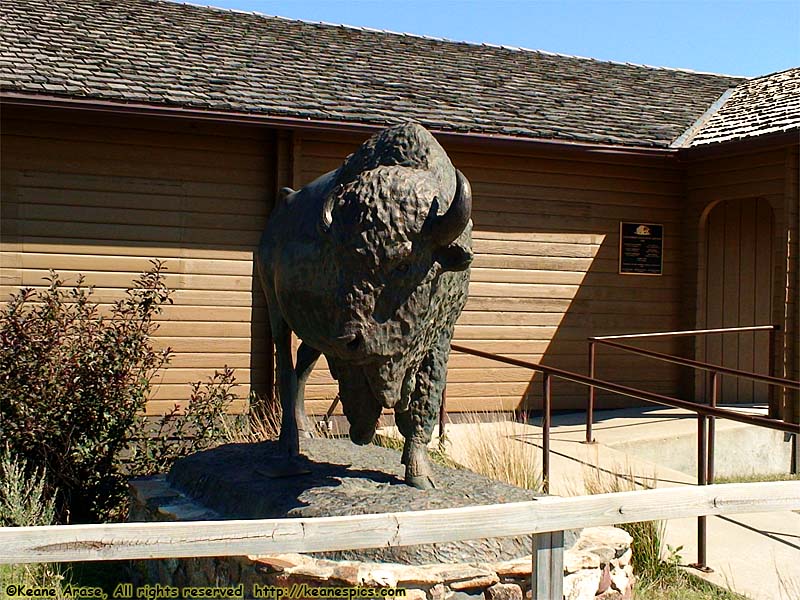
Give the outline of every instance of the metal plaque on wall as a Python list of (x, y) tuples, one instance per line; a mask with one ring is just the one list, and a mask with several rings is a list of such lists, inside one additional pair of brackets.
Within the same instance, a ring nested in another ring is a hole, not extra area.
[(662, 275), (663, 269), (663, 225), (659, 224), (635, 223), (620, 222), (620, 249), (619, 274), (654, 275)]

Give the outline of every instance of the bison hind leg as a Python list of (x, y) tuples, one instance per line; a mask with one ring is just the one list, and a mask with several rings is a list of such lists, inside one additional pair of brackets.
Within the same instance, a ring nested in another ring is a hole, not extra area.
[(295, 369), (295, 373), (297, 381), (297, 388), (295, 405), (294, 407), (299, 437), (309, 438), (313, 436), (313, 429), (308, 420), (305, 409), (304, 395), (306, 382), (315, 364), (321, 355), (320, 351), (302, 342), (298, 349), (297, 356), (297, 363)]

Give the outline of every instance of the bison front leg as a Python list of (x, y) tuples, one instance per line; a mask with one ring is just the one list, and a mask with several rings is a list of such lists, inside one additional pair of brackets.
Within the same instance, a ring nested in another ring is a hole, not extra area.
[(275, 353), (277, 384), (277, 389), (282, 411), (281, 427), (279, 439), (279, 446), (290, 456), (299, 456), (299, 443), (298, 426), (295, 408), (297, 403), (297, 375), (293, 364), (291, 352), (291, 330), (279, 310), (277, 301), (271, 289), (265, 285), (264, 289), (267, 301), (271, 333), (275, 347)]
[[(423, 360), (416, 376), (416, 384), (411, 394), (407, 410), (396, 412), (396, 425), (405, 439), (402, 462), (406, 467), (405, 481), (409, 485), (422, 489), (430, 489), (435, 487), (427, 447), (432, 437), (432, 433), (437, 423), (446, 376), (447, 352), (435, 346), (428, 353)], [(449, 349), (449, 337), (445, 346)]]

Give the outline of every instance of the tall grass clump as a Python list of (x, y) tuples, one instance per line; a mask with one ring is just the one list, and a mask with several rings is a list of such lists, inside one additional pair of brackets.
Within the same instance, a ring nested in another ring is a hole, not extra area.
[(541, 456), (536, 446), (527, 443), (520, 438), (516, 423), (506, 420), (499, 420), (488, 422), (476, 413), (468, 414), (465, 422), (469, 425), (467, 434), (457, 440), (450, 438), (451, 443), (458, 444), (458, 448), (452, 447), (450, 453), (455, 460), (466, 468), (489, 478), (507, 483), (518, 487), (537, 491), (542, 489)]
[[(634, 600), (745, 600), (743, 596), (709, 583), (690, 574), (681, 568), (682, 558), (680, 554), (682, 547), (673, 548), (665, 543), (665, 523), (658, 521), (647, 521), (616, 525), (629, 533), (632, 538), (632, 563), (636, 580), (634, 591)], [(615, 469), (621, 473), (608, 472), (595, 467), (584, 472), (584, 493), (591, 494), (610, 493), (652, 488), (656, 480), (655, 476), (647, 477), (635, 474), (631, 469)]]
[[(674, 550), (667, 547), (664, 541), (666, 523), (658, 521), (648, 521), (616, 525), (629, 533), (633, 539), (632, 543), (633, 553), (632, 563), (636, 574), (643, 581), (654, 582), (664, 577), (670, 578), (678, 569), (680, 548)], [(584, 474), (584, 485), (586, 494), (599, 494), (629, 491), (652, 488), (654, 479), (637, 476), (629, 468), (622, 474), (606, 472), (597, 468), (588, 470)]]
[(275, 398), (264, 398), (251, 391), (249, 404), (250, 408), (248, 414), (234, 420), (224, 421), (223, 439), (229, 443), (257, 443), (272, 440), (277, 440), (280, 434), (282, 411), (280, 403)]
[[(0, 447), (0, 526), (7, 527), (48, 525), (53, 523), (55, 512), (54, 498), (47, 495), (47, 490), (45, 472), (29, 468), (25, 461), (17, 458), (7, 445)], [(59, 590), (62, 576), (58, 567), (46, 564), (33, 564), (31, 565), (0, 565), (0, 579), (4, 587), (13, 584), (36, 588), (46, 587)]]
[[(249, 413), (238, 419), (227, 422), (225, 430), (225, 440), (231, 443), (255, 443), (279, 439), (282, 419), (282, 408), (277, 398), (265, 398), (251, 391)], [(337, 419), (331, 419), (317, 415), (308, 415), (309, 425), (314, 429), (309, 432), (313, 437), (324, 438), (335, 438), (346, 437), (346, 432), (341, 430)], [(338, 397), (332, 402), (338, 402)]]

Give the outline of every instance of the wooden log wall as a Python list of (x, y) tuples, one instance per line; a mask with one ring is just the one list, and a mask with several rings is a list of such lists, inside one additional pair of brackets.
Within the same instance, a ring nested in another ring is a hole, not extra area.
[[(469, 302), (457, 325), (455, 338), (459, 343), (490, 352), (510, 355), (584, 373), (588, 371), (586, 337), (593, 335), (671, 330), (685, 326), (681, 313), (681, 273), (683, 180), (680, 167), (660, 158), (553, 151), (527, 151), (521, 148), (488, 150), (488, 146), (444, 144), (454, 163), (472, 182), (475, 259), (472, 270)], [(542, 406), (540, 378), (525, 370), (455, 353), (451, 356), (447, 392), (448, 411), (482, 411), (532, 409)], [(664, 223), (666, 235), (664, 275), (658, 277), (618, 275), (619, 221)], [(603, 348), (600, 352), (598, 375), (656, 392), (680, 394), (686, 374), (678, 368)], [(294, 186), (300, 186), (338, 165), (364, 138), (316, 135), (296, 136), (294, 147)], [(322, 360), (310, 378), (306, 396), (311, 411), (324, 413), (337, 389)], [(587, 392), (583, 387), (556, 381), (554, 387), (556, 409), (584, 408)], [(600, 406), (629, 406), (629, 399), (601, 395)], [(647, 345), (666, 351), (683, 351), (681, 341)]]
[(225, 365), (235, 368), (241, 400), (233, 407), (236, 412), (244, 409), (251, 383), (262, 383), (269, 377), (266, 323), (260, 292), (254, 287), (252, 258), (275, 188), (276, 142), (268, 130), (223, 124), (190, 124), (186, 121), (4, 106), (2, 129), (2, 217), (0, 302), (23, 286), (41, 289), (50, 268), (71, 284), (81, 272), (95, 288), (94, 298), (108, 307), (156, 257), (166, 262), (168, 286), (174, 290), (174, 305), (164, 308), (156, 344), (171, 347), (175, 353), (170, 365), (159, 378), (147, 411), (158, 414), (189, 398), (189, 382), (204, 380)]
[[(176, 303), (161, 315), (158, 343), (175, 349), (173, 362), (160, 379), (148, 409), (154, 415), (189, 397), (189, 382), (205, 378), (226, 364), (236, 369), (242, 410), (251, 387), (263, 390), (271, 377), (271, 356), (263, 300), (253, 276), (253, 254), (277, 186), (299, 187), (336, 166), (367, 136), (274, 132), (264, 127), (3, 106), (0, 302), (23, 286), (41, 287), (50, 267), (70, 281), (83, 272), (104, 306), (113, 302), (154, 257), (165, 260)], [(474, 186), (475, 259), (467, 307), (457, 325), (456, 340), (464, 345), (587, 373), (587, 336), (679, 329), (701, 325), (697, 298), (700, 237), (699, 220), (710, 203), (720, 199), (766, 197), (775, 210), (774, 272), (773, 314), (791, 335), (781, 338), (784, 375), (797, 377), (800, 370), (797, 348), (797, 146), (715, 158), (692, 158), (685, 164), (667, 158), (469, 143), (445, 143), (447, 151)], [(453, 353), (448, 378), (449, 411), (537, 409), (541, 404), (540, 380), (528, 371)], [(598, 376), (620, 383), (691, 399), (695, 385), (690, 371), (605, 349), (599, 350)], [(658, 223), (665, 225), (664, 274), (658, 277), (618, 275), (619, 221)], [(325, 411), (337, 389), (322, 360), (310, 378), (307, 395), (312, 412)], [(556, 380), (554, 387), (556, 409), (583, 408), (586, 389)], [(683, 340), (646, 345), (667, 352), (694, 352)], [(599, 406), (630, 405), (629, 399), (601, 394)]]

